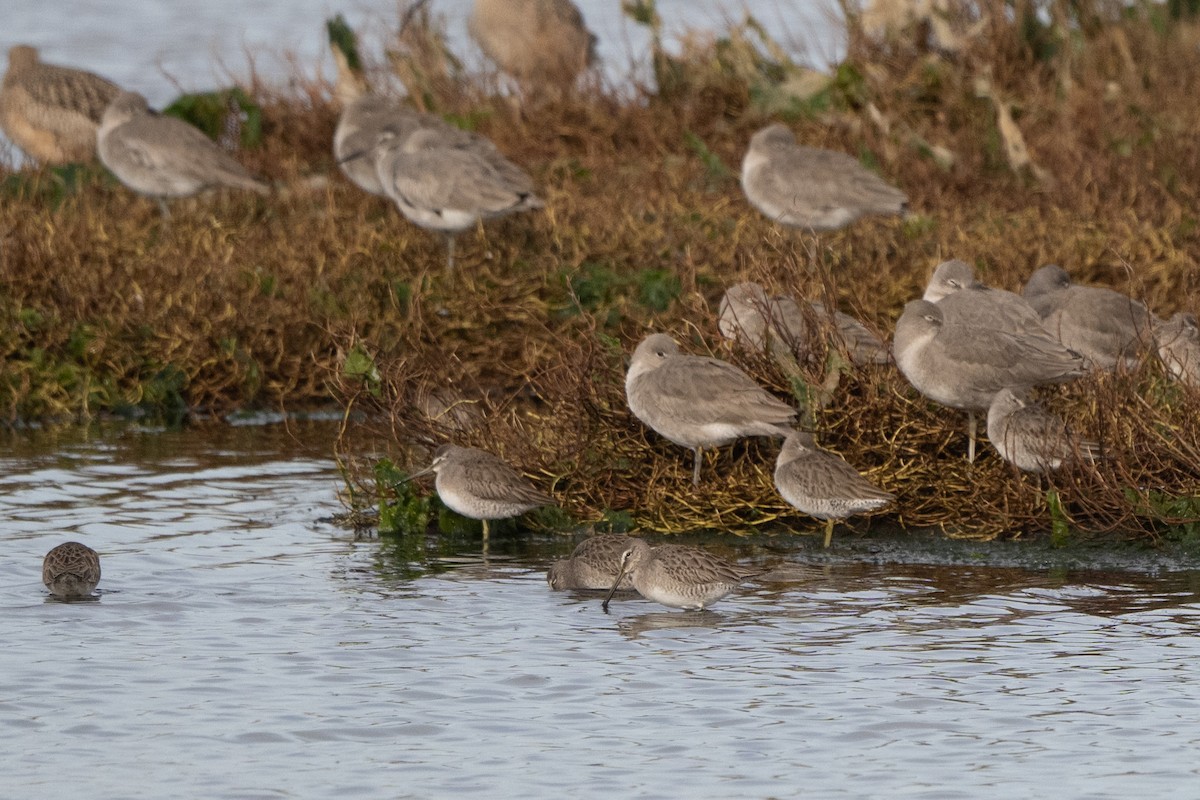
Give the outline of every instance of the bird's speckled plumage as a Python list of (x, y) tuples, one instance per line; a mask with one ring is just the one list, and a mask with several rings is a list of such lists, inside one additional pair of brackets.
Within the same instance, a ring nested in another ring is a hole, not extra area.
[(458, 514), (483, 521), (484, 536), (488, 534), (488, 520), (515, 517), (539, 507), (555, 504), (552, 497), (534, 487), (530, 482), (497, 456), (479, 449), (452, 445), (442, 445), (435, 452), (430, 467), (413, 475), (414, 478), (429, 472), (436, 473), (435, 488), (443, 503)]
[(826, 521), (824, 546), (829, 547), (834, 521), (881, 508), (895, 500), (894, 495), (877, 487), (861, 475), (839, 455), (819, 448), (810, 433), (796, 430), (786, 438), (777, 459), (774, 475), (776, 488), (784, 499), (803, 513)]
[(101, 578), (101, 570), (99, 557), (95, 550), (83, 544), (71, 541), (57, 546), (48, 552), (43, 561), (42, 580), (51, 593), (58, 597), (66, 598), (85, 597), (91, 595)]
[[(557, 561), (552, 564), (547, 574), (547, 581), (550, 588), (557, 591), (568, 590), (608, 590), (621, 572), (621, 559), (630, 542), (630, 537), (620, 534), (600, 534), (590, 536), (579, 543), (568, 558)], [(616, 588), (622, 590), (633, 589), (632, 577), (626, 573)]]
[(1006, 388), (997, 392), (988, 411), (987, 430), (989, 440), (1003, 458), (1023, 471), (1042, 472), (1058, 469), (1064, 462), (1076, 459), (1094, 460), (1101, 454), (1098, 443), (1077, 438), (1063, 420), (1023, 395)]
[(853, 157), (845, 153), (797, 145), (792, 131), (782, 124), (773, 124), (755, 133), (742, 162), (741, 183), (748, 200), (765, 215), (780, 224), (817, 231), (831, 230), (843, 227), (866, 215), (902, 214), (908, 205), (906, 195), (863, 166)]
[(1083, 355), (1090, 367), (1112, 370), (1119, 364), (1132, 369), (1151, 343), (1154, 319), (1144, 304), (1118, 292), (1104, 287), (1075, 285), (1062, 267), (1051, 264), (1042, 267), (1031, 276), (1023, 290), (1023, 295), (1039, 313), (1047, 330), (1061, 341), (1064, 346)]
[(91, 160), (96, 152), (97, 129), (105, 108), (121, 91), (117, 85), (90, 72), (41, 62), (37, 49), (27, 45), (16, 45), (9, 49), (9, 65), (0, 88), (0, 125), (8, 137), (33, 159), (46, 163), (57, 164)]
[(744, 372), (731, 364), (714, 358), (682, 354), (676, 342), (667, 334), (653, 334), (642, 340), (634, 351), (626, 378), (626, 395), (629, 408), (638, 419), (662, 436), (678, 445), (692, 449), (695, 454), (693, 481), (698, 484), (702, 448), (721, 446), (745, 436), (785, 436), (797, 412), (761, 387)]
[(621, 558), (621, 570), (602, 605), (607, 610), (608, 602), (625, 574), (632, 576), (633, 587), (645, 598), (670, 607), (697, 610), (708, 606), (732, 592), (743, 582), (762, 571), (736, 565), (696, 547), (669, 544), (653, 546), (641, 539), (631, 538)]

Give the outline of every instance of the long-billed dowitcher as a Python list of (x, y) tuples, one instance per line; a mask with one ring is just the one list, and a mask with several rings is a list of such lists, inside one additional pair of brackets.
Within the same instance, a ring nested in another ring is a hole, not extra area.
[(895, 500), (894, 495), (878, 488), (861, 475), (840, 456), (818, 447), (811, 433), (804, 431), (795, 431), (785, 439), (777, 460), (774, 475), (775, 486), (782, 497), (801, 512), (825, 521), (824, 547), (830, 546), (835, 521), (881, 508)]
[(534, 193), (532, 179), (522, 170), (495, 150), (458, 137), (449, 137), (441, 129), (420, 127), (402, 140), (390, 132), (383, 133), (374, 148), (376, 169), (382, 187), (404, 216), (418, 226), (442, 232), (446, 237), (449, 269), (453, 269), (455, 236), (484, 220), (516, 212), (541, 208), (544, 204)]
[(11, 140), (35, 160), (55, 164), (90, 160), (96, 152), (97, 129), (105, 108), (122, 90), (115, 84), (90, 72), (41, 62), (36, 48), (26, 45), (15, 45), (8, 51), (9, 65), (0, 88), (0, 126)]
[(633, 587), (645, 598), (667, 606), (691, 610), (703, 609), (732, 592), (746, 580), (759, 574), (761, 570), (736, 565), (696, 547), (668, 544), (652, 546), (644, 540), (630, 537), (621, 558), (619, 572), (602, 604), (602, 608), (607, 612), (609, 602), (626, 575), (631, 576)]
[(1067, 347), (1083, 355), (1089, 366), (1101, 369), (1114, 369), (1118, 364), (1132, 368), (1151, 343), (1153, 318), (1143, 303), (1108, 288), (1073, 284), (1068, 274), (1060, 266), (1049, 264), (1035, 271), (1023, 288), (1023, 295), (1042, 316), (1045, 327)]
[(203, 190), (222, 186), (253, 191), (263, 194), (270, 192), (267, 185), (252, 177), (245, 168), (198, 129), (181, 120), (156, 114), (148, 108), (145, 98), (134, 92), (122, 92), (105, 110), (98, 133), (98, 150), (101, 161), (124, 184), (135, 192), (156, 199), (165, 216), (169, 214), (164, 199), (192, 196)]
[(489, 520), (512, 518), (536, 508), (556, 503), (552, 497), (532, 486), (529, 481), (498, 457), (484, 450), (446, 444), (437, 449), (429, 467), (411, 475), (410, 480), (432, 472), (436, 474), (435, 487), (442, 502), (450, 509), (463, 516), (482, 521), (484, 540), (489, 536)]
[(1062, 419), (1028, 398), (1024, 392), (1018, 393), (1009, 387), (997, 392), (989, 408), (987, 418), (988, 439), (1003, 458), (1023, 471), (1042, 472), (1058, 469), (1063, 462), (1075, 459), (1094, 460), (1100, 456), (1099, 443), (1077, 438)]
[(633, 353), (625, 382), (627, 402), (632, 413), (647, 426), (675, 444), (691, 449), (694, 454), (693, 484), (698, 486), (703, 447), (718, 447), (748, 436), (786, 436), (797, 411), (761, 387), (744, 372), (731, 364), (714, 358), (682, 354), (676, 342), (667, 334), (652, 334), (642, 340)]
[(753, 135), (742, 163), (741, 182), (744, 192), (751, 203), (769, 218), (784, 225), (818, 231), (839, 229), (866, 215), (890, 215), (903, 213), (907, 204), (906, 195), (863, 166), (853, 157), (845, 153), (797, 145), (793, 132), (781, 123), (764, 128)]
[(596, 37), (586, 28), (580, 10), (569, 0), (475, 0), (468, 22), (468, 31), (489, 58), (528, 91), (539, 92), (551, 87), (568, 88), (578, 75), (594, 63)]
[(42, 580), (52, 594), (64, 598), (86, 597), (90, 595), (96, 587), (101, 577), (101, 570), (99, 557), (96, 551), (86, 545), (73, 541), (58, 545), (49, 551), (43, 560)]
[(1178, 312), (1168, 320), (1158, 325), (1155, 331), (1155, 338), (1159, 355), (1172, 376), (1186, 385), (1200, 387), (1200, 330), (1195, 316), (1188, 312)]
[[(589, 536), (577, 545), (569, 558), (557, 561), (550, 566), (547, 576), (547, 581), (551, 589), (558, 591), (574, 589), (579, 590), (605, 590), (611, 587), (621, 571), (621, 559), (631, 540), (628, 536), (620, 534), (601, 534)], [(625, 590), (633, 588), (632, 577), (627, 573), (616, 588)]]
[(969, 418), (969, 461), (975, 460), (976, 412), (988, 409), (996, 392), (1006, 387), (1021, 389), (1040, 384), (1067, 381), (1083, 373), (1082, 358), (1042, 338), (945, 321), (939, 304), (919, 299), (908, 302), (896, 325), (893, 347), (897, 367), (920, 393), (939, 404), (968, 411)]
[[(722, 335), (761, 352), (769, 350), (773, 353), (780, 347), (799, 361), (807, 355), (808, 322), (805, 313), (796, 301), (786, 296), (769, 297), (761, 285), (753, 282), (742, 282), (729, 287), (723, 295), (718, 311), (718, 325)], [(855, 318), (840, 311), (834, 311), (832, 328), (836, 344), (842, 347), (855, 365), (886, 364), (889, 360), (889, 352), (883, 342)], [(810, 302), (811, 317), (818, 323), (828, 320), (828, 313), (822, 303)]]

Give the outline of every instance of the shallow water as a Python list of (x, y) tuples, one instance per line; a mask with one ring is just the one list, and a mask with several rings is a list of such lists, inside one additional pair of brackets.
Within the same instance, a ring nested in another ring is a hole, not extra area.
[[(0, 649), (0, 752), (5, 753), (4, 797), (152, 798), (411, 797), (461, 796), (582, 797), (1030, 797), (1052, 790), (1065, 797), (1194, 796), (1199, 739), (1200, 573), (1069, 573), (959, 566), (877, 565), (826, 560), (791, 547), (791, 539), (711, 540), (707, 545), (756, 564), (800, 562), (795, 581), (750, 587), (703, 613), (675, 612), (627, 596), (602, 614), (597, 596), (551, 593), (543, 580), (546, 562), (572, 545), (565, 537), (499, 536), (485, 557), (471, 538), (361, 538), (317, 520), (338, 509), (328, 426), (279, 426), (163, 433), (123, 431), (87, 438), (9, 437), (0, 460), (0, 504), (6, 524), (0, 566), (5, 648)], [(67, 538), (84, 540), (102, 552), (101, 599), (71, 604), (47, 600), (39, 573), (42, 554)]]

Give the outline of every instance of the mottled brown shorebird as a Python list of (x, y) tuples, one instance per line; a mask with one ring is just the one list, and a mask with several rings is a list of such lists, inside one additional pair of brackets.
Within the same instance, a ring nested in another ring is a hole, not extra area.
[(761, 573), (760, 569), (741, 567), (696, 547), (668, 544), (652, 546), (644, 540), (631, 537), (621, 557), (619, 572), (602, 604), (602, 608), (607, 612), (609, 602), (625, 576), (631, 576), (633, 586), (642, 597), (667, 606), (689, 610), (703, 609), (729, 594), (745, 581)]
[(90, 596), (95, 589), (101, 577), (101, 570), (99, 557), (96, 551), (86, 545), (73, 541), (56, 546), (48, 552), (43, 561), (42, 581), (53, 595), (63, 598), (76, 598)]
[[(753, 282), (742, 282), (729, 287), (723, 296), (718, 309), (718, 326), (723, 336), (758, 351), (775, 353), (779, 347), (799, 361), (807, 356), (808, 320), (800, 305), (788, 296), (769, 297), (761, 285)], [(889, 350), (880, 339), (855, 318), (840, 311), (834, 311), (832, 331), (838, 345), (844, 349), (855, 365), (886, 364), (890, 359)], [(811, 318), (820, 323), (829, 319), (825, 306), (818, 302), (809, 302)]]
[(1154, 318), (1143, 303), (1108, 288), (1073, 284), (1068, 274), (1061, 267), (1052, 264), (1041, 267), (1028, 279), (1022, 294), (1040, 314), (1048, 331), (1059, 338), (1063, 345), (1083, 355), (1089, 366), (1107, 370), (1114, 369), (1119, 364), (1127, 368), (1133, 368), (1153, 340), (1152, 329)]
[(660, 435), (678, 445), (692, 450), (694, 454), (693, 484), (698, 486), (703, 448), (723, 446), (745, 436), (786, 436), (797, 411), (761, 387), (744, 372), (731, 364), (714, 358), (682, 354), (675, 340), (665, 334), (652, 334), (641, 341), (633, 353), (625, 381), (627, 402), (632, 414)]
[(1022, 389), (1041, 384), (1066, 381), (1083, 375), (1083, 359), (1051, 341), (1004, 331), (945, 321), (939, 304), (919, 299), (908, 302), (896, 325), (893, 347), (897, 367), (919, 393), (939, 404), (967, 411), (969, 416), (969, 461), (975, 460), (976, 412), (988, 410), (996, 393), (1006, 387)]
[(375, 165), (382, 188), (408, 220), (421, 227), (442, 232), (447, 238), (447, 269), (453, 269), (455, 236), (483, 221), (516, 212), (542, 208), (544, 204), (535, 194), (532, 179), (523, 170), (501, 155), (492, 146), (481, 146), (469, 138), (450, 136), (441, 128), (420, 127), (402, 139), (389, 132), (383, 133), (374, 148)]
[(1171, 376), (1188, 386), (1200, 387), (1200, 330), (1195, 316), (1188, 312), (1178, 312), (1168, 320), (1158, 325), (1155, 331), (1155, 338), (1159, 355)]
[(164, 199), (190, 196), (208, 188), (223, 187), (249, 190), (264, 194), (270, 193), (268, 186), (250, 175), (245, 168), (198, 129), (181, 120), (151, 112), (143, 95), (124, 91), (105, 110), (98, 133), (98, 153), (103, 164), (127, 187), (140, 194), (157, 200), (165, 216), (170, 216)]
[(9, 64), (0, 89), (0, 125), (8, 137), (34, 160), (53, 164), (86, 161), (95, 157), (97, 129), (105, 109), (121, 90), (116, 84), (87, 71), (43, 63), (35, 47), (17, 44), (8, 51)]
[(989, 440), (1002, 457), (1023, 471), (1042, 473), (1059, 468), (1063, 463), (1074, 459), (1092, 461), (1100, 456), (1100, 448), (1097, 442), (1078, 438), (1061, 418), (1029, 399), (1024, 392), (1019, 393), (1010, 388), (1005, 388), (997, 392), (988, 411), (987, 430)]
[(436, 451), (429, 467), (410, 476), (410, 480), (432, 472), (436, 474), (435, 487), (442, 502), (450, 509), (463, 516), (482, 521), (483, 536), (486, 542), (489, 532), (489, 520), (513, 518), (536, 508), (556, 503), (553, 498), (532, 486), (529, 481), (498, 457), (486, 451), (474, 448), (443, 444)]
[(825, 231), (841, 228), (866, 215), (892, 215), (904, 213), (907, 205), (906, 195), (863, 166), (853, 157), (845, 153), (797, 145), (794, 134), (785, 125), (776, 123), (753, 134), (742, 164), (741, 183), (748, 200), (766, 216), (780, 224), (815, 231)]
[[(557, 561), (551, 565), (547, 574), (547, 581), (550, 588), (557, 591), (568, 590), (605, 590), (611, 587), (621, 571), (621, 559), (631, 540), (628, 536), (620, 534), (600, 534), (590, 536), (579, 543), (568, 558)], [(617, 588), (623, 590), (633, 589), (632, 576), (626, 574), (620, 581)]]
[(894, 495), (877, 487), (861, 475), (840, 456), (818, 447), (811, 433), (804, 431), (795, 431), (786, 438), (778, 457), (774, 474), (775, 485), (780, 495), (790, 504), (804, 513), (825, 521), (824, 547), (830, 546), (835, 521), (882, 508), (895, 500)]
[(534, 92), (552, 87), (566, 89), (572, 85), (579, 74), (595, 63), (595, 36), (586, 28), (580, 10), (569, 0), (475, 0), (468, 22), (468, 31), (488, 57), (520, 84), (523, 89)]

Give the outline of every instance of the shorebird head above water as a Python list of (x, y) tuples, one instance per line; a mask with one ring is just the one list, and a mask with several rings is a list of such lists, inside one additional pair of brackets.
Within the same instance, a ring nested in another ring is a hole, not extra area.
[(922, 299), (935, 303), (949, 295), (964, 289), (987, 289), (986, 285), (978, 280), (972, 266), (958, 258), (940, 263), (931, 276)]

